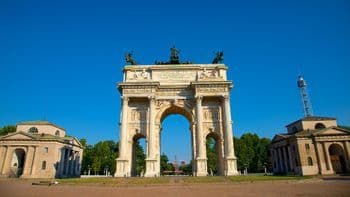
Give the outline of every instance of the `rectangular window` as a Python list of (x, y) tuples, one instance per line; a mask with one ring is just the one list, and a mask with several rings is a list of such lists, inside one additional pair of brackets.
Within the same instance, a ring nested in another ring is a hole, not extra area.
[(44, 153), (48, 153), (48, 147), (44, 147)]
[(45, 170), (46, 170), (46, 161), (43, 161), (42, 164), (42, 168), (40, 169)]
[(310, 145), (309, 144), (305, 144), (305, 148), (307, 153), (311, 152), (310, 151)]

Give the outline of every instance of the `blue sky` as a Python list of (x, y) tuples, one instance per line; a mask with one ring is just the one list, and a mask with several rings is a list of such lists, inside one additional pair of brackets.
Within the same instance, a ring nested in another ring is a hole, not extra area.
[[(138, 1), (20, 1), (0, 0), (0, 126), (15, 124), (20, 121), (46, 119), (66, 128), (69, 134), (82, 138), (87, 138), (89, 143), (95, 143), (100, 140), (118, 140), (118, 126), (120, 106), (120, 96), (116, 88), (116, 83), (122, 80), (123, 57), (126, 51), (133, 50), (136, 60), (142, 64), (150, 64), (157, 60), (168, 58), (170, 46), (175, 45), (181, 50), (180, 58), (200, 63), (209, 63), (213, 57), (213, 51), (223, 50), (225, 54), (225, 63), (229, 68), (228, 74), (235, 86), (231, 93), (231, 105), (234, 124), (234, 135), (238, 136), (247, 131), (255, 132), (262, 136), (271, 138), (275, 133), (284, 131), (285, 125), (303, 116), (302, 104), (296, 84), (297, 75), (302, 72), (307, 80), (313, 109), (315, 115), (337, 117), (339, 124), (350, 125), (350, 77), (350, 2), (338, 0), (332, 1), (276, 1)], [(190, 143), (188, 126), (185, 119), (179, 116), (171, 116), (165, 120), (162, 148), (172, 159), (176, 153), (179, 159), (188, 160), (190, 151), (186, 142)], [(179, 126), (174, 124), (175, 120), (185, 122)], [(177, 136), (176, 140), (170, 140)]]

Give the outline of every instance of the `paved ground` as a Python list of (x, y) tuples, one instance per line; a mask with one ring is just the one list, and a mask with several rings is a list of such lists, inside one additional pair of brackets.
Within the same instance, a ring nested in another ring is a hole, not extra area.
[(150, 196), (154, 197), (161, 196), (173, 196), (190, 197), (199, 196), (204, 197), (208, 196), (212, 197), (231, 196), (318, 196), (350, 196), (350, 177), (329, 177), (325, 179), (313, 179), (297, 181), (271, 181), (250, 183), (246, 183), (194, 184), (173, 183), (166, 185), (138, 186), (125, 186), (121, 187), (88, 185), (83, 186), (77, 185), (34, 186), (28, 181), (8, 180), (4, 179), (0, 180), (0, 196), (5, 197), (11, 197), (24, 196), (29, 197), (36, 196), (65, 197), (73, 196), (77, 197), (100, 196), (98, 197), (119, 196), (125, 197), (138, 196)]

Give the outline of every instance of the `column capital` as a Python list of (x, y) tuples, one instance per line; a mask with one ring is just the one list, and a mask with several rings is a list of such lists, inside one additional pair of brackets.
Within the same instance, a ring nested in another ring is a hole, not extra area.
[(202, 101), (203, 97), (204, 96), (197, 96), (195, 97), (197, 101)]
[(229, 101), (230, 97), (229, 95), (222, 95), (222, 99), (225, 101)]
[(124, 102), (128, 102), (129, 101), (129, 97), (125, 96), (121, 96), (121, 98), (123, 101)]
[(151, 102), (155, 102), (156, 98), (156, 97), (152, 95), (153, 96), (148, 96), (149, 101)]

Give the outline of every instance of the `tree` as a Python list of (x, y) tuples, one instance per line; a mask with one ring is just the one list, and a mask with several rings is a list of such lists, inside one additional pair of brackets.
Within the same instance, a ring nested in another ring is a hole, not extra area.
[(84, 138), (83, 138), (79, 140), (80, 143), (85, 149), (86, 147), (88, 144), (87, 145), (87, 140)]
[(214, 146), (216, 145), (215, 141), (212, 137), (208, 137), (206, 142), (207, 158), (207, 169), (208, 173), (214, 172), (213, 173), (213, 174), (217, 174), (218, 170), (217, 161), (216, 147)]
[(8, 126), (5, 126), (1, 128), (0, 129), (0, 136), (6, 135), (10, 133), (12, 133), (16, 131), (16, 126), (10, 125), (6, 125)]
[(184, 174), (191, 175), (192, 173), (192, 163), (193, 165), (192, 159), (189, 164), (187, 164), (180, 166), (180, 168), (179, 169), (183, 171)]
[(143, 148), (140, 144), (138, 140), (136, 143), (135, 141), (136, 145), (136, 172), (138, 176), (139, 174), (140, 176), (141, 172), (145, 172), (145, 160), (146, 156), (144, 152)]
[(259, 138), (258, 134), (249, 133), (245, 133), (239, 138), (234, 138), (235, 153), (238, 159), (237, 164), (239, 170), (243, 170), (247, 168), (249, 172), (263, 172), (265, 166), (269, 168), (271, 166), (269, 158), (270, 157), (269, 153), (269, 149), (270, 139), (266, 138)]
[(80, 141), (84, 148), (82, 164), (82, 173), (84, 173), (88, 172), (89, 168), (89, 167), (97, 174), (103, 174), (108, 168), (108, 171), (112, 174), (114, 174), (115, 170), (115, 160), (118, 154), (118, 144), (113, 141), (101, 141), (97, 143), (93, 146), (92, 145), (88, 145), (85, 139), (81, 139)]
[(169, 169), (168, 163), (169, 161), (168, 156), (163, 153), (162, 152), (160, 159), (160, 166), (161, 172), (166, 171), (170, 170)]

